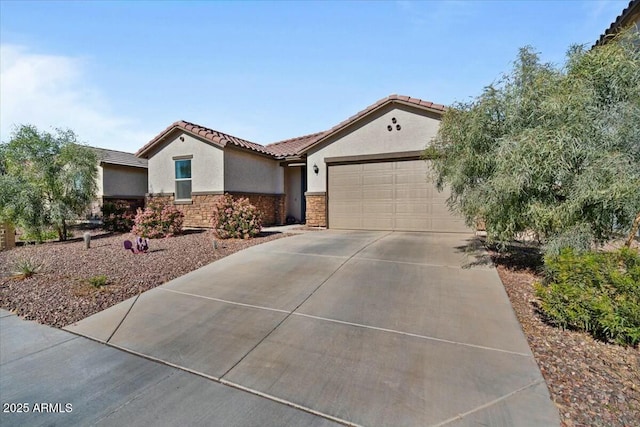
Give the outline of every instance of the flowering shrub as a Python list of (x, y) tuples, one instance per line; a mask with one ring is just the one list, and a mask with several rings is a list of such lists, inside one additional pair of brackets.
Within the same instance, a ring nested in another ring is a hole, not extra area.
[(157, 238), (173, 236), (181, 233), (184, 219), (184, 214), (178, 210), (173, 205), (151, 200), (143, 211), (139, 208), (135, 217), (134, 225), (131, 231), (135, 235), (146, 238)]
[(104, 229), (109, 231), (120, 232), (118, 231), (126, 232), (130, 231), (134, 224), (135, 214), (131, 206), (128, 202), (118, 200), (114, 202), (105, 202), (102, 207), (103, 218), (102, 219)]
[(244, 198), (235, 199), (230, 195), (226, 194), (220, 198), (214, 207), (213, 216), (213, 225), (218, 236), (223, 239), (230, 238), (238, 238), (247, 239), (255, 236), (260, 233), (262, 226), (262, 215), (255, 206), (251, 205), (248, 199)]

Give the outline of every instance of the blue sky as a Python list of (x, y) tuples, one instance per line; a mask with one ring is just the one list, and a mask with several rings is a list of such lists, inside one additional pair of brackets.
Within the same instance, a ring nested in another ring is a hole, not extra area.
[(628, 0), (550, 1), (496, 1), (256, 2), (168, 1), (146, 2), (12, 1), (0, 0), (0, 139), (6, 143), (15, 124), (31, 123), (46, 131), (58, 126), (72, 129), (89, 145), (134, 152), (176, 120), (187, 120), (263, 144), (328, 129), (383, 97), (396, 93), (444, 104), (468, 100), (507, 71), (521, 46), (535, 46), (544, 61), (562, 64), (567, 47), (575, 43), (591, 45), (628, 4)]

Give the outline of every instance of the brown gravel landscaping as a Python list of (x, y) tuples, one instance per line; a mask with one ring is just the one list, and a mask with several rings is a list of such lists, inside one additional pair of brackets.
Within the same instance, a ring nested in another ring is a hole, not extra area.
[(545, 323), (536, 308), (536, 299), (533, 288), (533, 283), (542, 279), (539, 272), (542, 265), (540, 257), (534, 249), (521, 247), (512, 247), (508, 253), (502, 254), (492, 253), (492, 257), (508, 295), (551, 393), (551, 397), (558, 407), (564, 426), (640, 426), (640, 349), (628, 348), (595, 340), (587, 333), (560, 329)]
[[(96, 236), (91, 240), (91, 248), (86, 251), (83, 241), (48, 243), (40, 245), (30, 245), (0, 252), (0, 307), (12, 311), (25, 318), (56, 327), (62, 327), (80, 320), (129, 298), (240, 250), (288, 235), (280, 233), (266, 234), (249, 240), (233, 239), (217, 240), (217, 250), (213, 246), (214, 235), (212, 231), (188, 233), (180, 236), (150, 240), (150, 251), (145, 254), (134, 254), (124, 249), (122, 242), (135, 239), (131, 234)], [(38, 273), (27, 279), (12, 278), (16, 261), (27, 258), (42, 266)], [(90, 279), (101, 275), (107, 276), (108, 285), (97, 288), (88, 283)]]

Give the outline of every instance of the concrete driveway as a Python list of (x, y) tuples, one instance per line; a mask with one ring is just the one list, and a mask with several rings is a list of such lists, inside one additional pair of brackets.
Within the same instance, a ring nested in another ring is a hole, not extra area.
[[(124, 350), (273, 402), (280, 402), (324, 419), (348, 424), (410, 426), (443, 425), (559, 425), (558, 414), (496, 272), (471, 236), (456, 234), (382, 232), (317, 231), (278, 240), (234, 254), (66, 328), (70, 331)], [(281, 424), (307, 422), (281, 420)]]

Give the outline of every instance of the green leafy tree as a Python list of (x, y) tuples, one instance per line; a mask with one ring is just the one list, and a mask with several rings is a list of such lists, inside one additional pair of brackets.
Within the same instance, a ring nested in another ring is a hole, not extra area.
[(608, 44), (587, 50), (577, 45), (569, 49), (565, 65), (561, 68), (541, 63), (537, 54), (529, 47), (521, 49), (513, 69), (496, 84), (485, 88), (481, 95), (469, 103), (458, 103), (447, 110), (432, 146), (424, 154), (433, 159), (438, 185), (448, 184), (451, 189), (450, 206), (462, 214), (469, 225), (484, 220), (489, 240), (496, 242), (507, 242), (523, 232), (530, 232), (547, 245), (547, 251), (556, 252), (563, 246), (583, 250), (609, 239), (617, 232), (633, 233), (634, 221), (640, 214), (640, 65), (639, 34), (627, 31)]
[(70, 130), (56, 130), (55, 134), (40, 132), (36, 127), (29, 125), (21, 125), (16, 128), (12, 134), (9, 142), (0, 144), (0, 219), (10, 221), (22, 227), (42, 241), (42, 232), (49, 227), (55, 228), (61, 240), (65, 240), (67, 235), (67, 221), (83, 214), (96, 196), (97, 158), (95, 152), (89, 148), (78, 144), (76, 135)]

